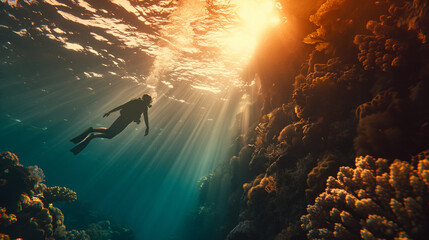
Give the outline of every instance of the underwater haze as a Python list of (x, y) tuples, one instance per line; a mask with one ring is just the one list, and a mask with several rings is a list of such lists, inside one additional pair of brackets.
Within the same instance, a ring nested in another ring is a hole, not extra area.
[[(58, 0), (14, 1), (2, 0), (0, 4), (0, 151), (10, 151), (18, 155), (23, 166), (38, 165), (44, 172), (47, 186), (65, 186), (77, 192), (78, 200), (89, 205), (118, 224), (129, 227), (135, 233), (135, 239), (178, 239), (189, 234), (181, 232), (189, 217), (197, 207), (199, 179), (212, 171), (228, 154), (233, 138), (239, 130), (233, 128), (237, 115), (251, 99), (253, 82), (243, 82), (242, 73), (252, 54), (258, 38), (265, 26), (263, 21), (242, 24), (248, 15), (241, 15), (239, 8), (245, 1), (182, 1), (156, 0), (152, 1), (102, 0)], [(146, 93), (153, 95), (153, 107), (149, 109), (150, 133), (144, 137), (145, 123), (133, 123), (114, 139), (96, 139), (76, 157), (69, 151), (73, 146), (70, 140), (88, 127), (107, 127), (119, 116), (116, 112), (102, 119), (104, 113), (134, 98), (140, 97)], [(248, 5), (260, 11), (262, 19), (266, 15), (264, 11), (272, 11), (276, 6), (263, 3), (264, 8)], [(245, 24), (252, 24), (251, 32)], [(267, 23), (277, 19), (266, 19)]]

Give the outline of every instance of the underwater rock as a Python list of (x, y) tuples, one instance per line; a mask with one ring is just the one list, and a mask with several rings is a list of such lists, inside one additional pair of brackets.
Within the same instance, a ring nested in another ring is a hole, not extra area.
[(257, 77), (260, 81), (260, 91), (262, 96), (263, 104), (261, 111), (262, 114), (270, 113), (276, 108), (289, 101), (292, 95), (294, 78), (300, 71), (300, 66), (306, 57), (304, 53), (310, 49), (304, 44), (300, 38), (301, 33), (299, 29), (294, 30), (294, 34), (283, 34), (292, 30), (282, 26), (271, 30), (271, 34), (268, 34), (261, 40), (263, 47), (259, 47), (256, 51), (251, 64), (251, 67), (257, 75)]
[(258, 234), (255, 229), (254, 225), (252, 221), (247, 220), (239, 223), (228, 235), (226, 239), (227, 240), (255, 240), (259, 239)]
[(307, 182), (309, 189), (305, 190), (308, 201), (312, 201), (317, 196), (321, 193), (326, 186), (325, 184), (328, 177), (334, 175), (338, 170), (339, 166), (339, 162), (336, 156), (328, 153), (323, 155), (318, 159), (318, 163), (316, 167), (315, 166), (307, 176)]
[(336, 178), (330, 177), (327, 182), (326, 191), (317, 197), (314, 205), (309, 205), (307, 209), (308, 213), (301, 218), (303, 228), (308, 231), (307, 238), (312, 239), (342, 239), (346, 237), (350, 239), (366, 239), (385, 238), (389, 239), (398, 238), (426, 239), (428, 233), (429, 215), (429, 208), (427, 204), (429, 200), (429, 160), (427, 156), (419, 161), (416, 169), (408, 162), (397, 160), (390, 164), (388, 160), (381, 158), (377, 159), (367, 156), (356, 158), (356, 168), (341, 167)]
[(237, 183), (237, 184), (244, 183), (249, 177), (249, 164), (251, 160), (253, 151), (254, 151), (254, 147), (250, 145), (247, 145), (242, 148), (239, 153), (238, 156), (233, 156), (230, 160), (231, 177), (231, 181)]

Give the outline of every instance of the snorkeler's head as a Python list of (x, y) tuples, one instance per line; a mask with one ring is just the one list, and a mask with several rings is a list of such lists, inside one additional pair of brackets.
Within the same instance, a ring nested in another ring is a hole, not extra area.
[(142, 98), (144, 102), (146, 102), (149, 108), (153, 106), (151, 104), (152, 102), (152, 97), (150, 95), (146, 94), (144, 94)]

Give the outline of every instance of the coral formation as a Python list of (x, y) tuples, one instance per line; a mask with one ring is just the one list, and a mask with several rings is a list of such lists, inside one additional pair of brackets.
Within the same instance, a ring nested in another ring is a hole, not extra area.
[[(0, 207), (0, 226), (2, 226), (6, 227), (16, 222), (17, 220), (15, 215), (13, 214), (9, 214), (9, 216), (6, 212), (6, 209)], [(0, 239), (3, 240), (9, 240), (10, 238), (10, 236), (2, 233), (0, 231)]]
[(44, 176), (42, 170), (36, 166), (30, 167), (23, 167), (19, 162), (18, 158), (15, 154), (8, 152), (0, 154), (0, 177), (2, 184), (0, 187), (0, 201), (1, 213), (0, 232), (7, 234), (12, 238), (37, 239), (63, 239), (65, 233), (64, 218), (62, 212), (51, 204), (43, 202), (43, 191), (47, 187), (42, 183)]
[(408, 162), (396, 160), (390, 165), (388, 159), (376, 159), (369, 156), (356, 158), (356, 168), (341, 167), (336, 178), (330, 177), (328, 178), (326, 191), (317, 197), (314, 205), (309, 205), (307, 209), (308, 213), (301, 218), (303, 228), (308, 231), (307, 238), (312, 239), (341, 239), (345, 237), (353, 239), (377, 239), (381, 238), (394, 239), (406, 238), (419, 239), (425, 239), (428, 233), (429, 215), (429, 209), (427, 204), (429, 200), (429, 158), (420, 160), (416, 169)]
[(77, 200), (77, 196), (75, 192), (65, 187), (60, 187), (56, 186), (54, 187), (49, 187), (43, 190), (43, 194), (44, 198), (47, 203), (51, 203), (55, 202), (60, 201), (72, 202)]
[(369, 35), (360, 34), (355, 36), (354, 43), (359, 46), (359, 52), (358, 56), (359, 60), (364, 66), (367, 71), (377, 67), (384, 71), (388, 71), (393, 68), (406, 67), (409, 69), (415, 62), (414, 56), (418, 55), (419, 48), (426, 42), (427, 32), (420, 23), (428, 20), (427, 19), (428, 4), (424, 1), (414, 1), (414, 3), (407, 1), (386, 1), (388, 10), (386, 14), (380, 15), (378, 21), (373, 20), (367, 21), (366, 28), (373, 34)]
[[(69, 203), (77, 200), (76, 192), (64, 187), (48, 187), (42, 183), (44, 176), (43, 171), (36, 166), (28, 167), (24, 167), (20, 164), (17, 156), (10, 152), (0, 153), (0, 239), (15, 239), (20, 238), (28, 240), (65, 239), (87, 240), (94, 239), (102, 240), (113, 239), (125, 239), (129, 240), (134, 238), (133, 232), (129, 229), (121, 228), (111, 225), (109, 221), (88, 223), (84, 226), (78, 226), (85, 230), (66, 230), (64, 213), (52, 204), (53, 202), (64, 201)], [(90, 214), (87, 210), (84, 215)]]
[(90, 203), (85, 203), (78, 201), (74, 202), (59, 202), (58, 205), (64, 214), (64, 220), (67, 224), (67, 227), (73, 229), (66, 232), (66, 239), (93, 239), (106, 240), (110, 239), (115, 240), (130, 240), (135, 239), (134, 232), (130, 229), (117, 224), (114, 220), (116, 219), (109, 219), (93, 209)]
[(247, 183), (243, 185), (244, 192), (247, 192), (247, 202), (248, 206), (263, 202), (265, 201), (268, 194), (275, 194), (275, 192), (277, 192), (276, 182), (272, 176), (264, 176), (261, 174), (251, 183)]
[[(260, 84), (260, 98), (253, 105), (255, 109), (247, 130), (238, 138), (239, 146), (235, 156), (226, 161), (208, 177), (201, 192), (205, 196), (200, 198), (200, 220), (204, 215), (204, 232), (197, 235), (202, 239), (240, 239), (251, 236), (256, 239), (305, 239), (307, 234), (297, 223), (309, 204), (322, 204), (322, 197), (316, 198), (325, 188), (326, 180), (340, 169), (340, 173), (347, 176), (347, 184), (352, 182), (354, 176), (350, 176), (355, 157), (370, 155), (384, 160), (369, 158), (359, 158), (359, 164), (371, 160), (385, 164), (382, 170), (376, 171), (375, 164), (368, 167), (357, 166), (363, 171), (362, 178), (373, 176), (373, 183), (378, 181), (377, 174), (389, 174), (394, 178), (418, 181), (414, 176), (428, 153), (416, 154), (428, 148), (429, 133), (429, 48), (427, 39), (429, 27), (428, 2), (423, 0), (405, 1), (392, 0), (370, 1), (348, 0), (280, 0), (288, 22), (264, 38), (255, 55), (250, 67)], [(346, 197), (368, 213), (364, 215), (356, 209), (347, 209), (344, 202), (333, 203), (326, 193), (322, 193), (330, 207), (328, 212), (314, 212), (306, 217), (314, 221), (314, 227), (310, 227), (308, 220), (304, 226), (313, 230), (309, 236), (323, 238), (321, 234), (329, 234), (325, 239), (332, 239), (335, 233), (339, 239), (347, 231), (359, 238), (369, 239), (402, 237), (419, 238), (421, 229), (414, 225), (426, 221), (411, 219), (419, 205), (427, 212), (427, 206), (409, 189), (403, 193), (410, 195), (376, 200), (375, 190), (353, 185), (358, 192), (349, 192), (351, 188), (332, 190), (329, 196)], [(406, 159), (414, 155), (410, 162), (394, 162), (389, 171), (389, 165), (395, 158)], [(323, 223), (324, 217), (332, 217), (337, 222)], [(375, 203), (379, 207), (377, 211), (371, 208)], [(407, 169), (412, 169), (412, 174), (407, 176)], [(395, 189), (392, 184), (386, 191)], [(208, 226), (217, 226), (213, 231)], [(422, 169), (421, 182), (425, 173)]]
[(43, 172), (36, 166), (30, 168), (26, 168), (19, 164), (19, 159), (14, 153), (7, 152), (0, 154), (0, 196), (3, 196), (0, 200), (0, 206), (3, 206), (7, 208), (16, 208), (15, 203), (21, 198), (21, 194), (24, 193), (28, 195), (34, 195), (40, 192), (40, 191), (43, 186), (42, 181), (44, 177)]
[(17, 220), (15, 215), (14, 214), (10, 214), (8, 215), (5, 208), (0, 208), (0, 224), (6, 226), (7, 226), (16, 222)]
[(309, 44), (316, 44), (315, 48), (319, 51), (323, 50), (332, 55), (340, 56), (345, 60), (350, 60), (353, 56), (350, 51), (356, 51), (352, 48), (354, 36), (358, 33), (363, 31), (367, 22), (377, 16), (385, 6), (384, 1), (366, 1), (364, 2), (355, 0), (349, 1), (327, 0), (322, 4), (318, 10), (309, 17), (309, 20), (317, 26), (317, 30), (307, 36), (304, 41)]
[[(362, 87), (358, 86), (366, 82), (366, 79), (356, 66), (343, 64), (339, 58), (333, 58), (328, 60), (326, 64), (318, 63), (314, 65), (312, 70), (306, 77), (302, 76), (298, 76), (295, 83), (293, 98), (297, 115), (300, 118), (316, 121), (339, 119), (346, 117), (351, 109), (359, 102), (361, 96), (358, 93)], [(338, 104), (338, 99), (344, 100), (343, 104)]]

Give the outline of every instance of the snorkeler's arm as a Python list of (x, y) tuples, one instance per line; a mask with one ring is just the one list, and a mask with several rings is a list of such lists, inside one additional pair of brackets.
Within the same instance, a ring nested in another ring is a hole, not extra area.
[(117, 107), (104, 114), (103, 117), (106, 117), (110, 115), (110, 113), (112, 113), (122, 109), (125, 104), (122, 105)]
[(149, 127), (148, 114), (148, 110), (147, 108), (143, 111), (144, 119), (146, 126), (145, 136), (148, 135), (149, 131)]

